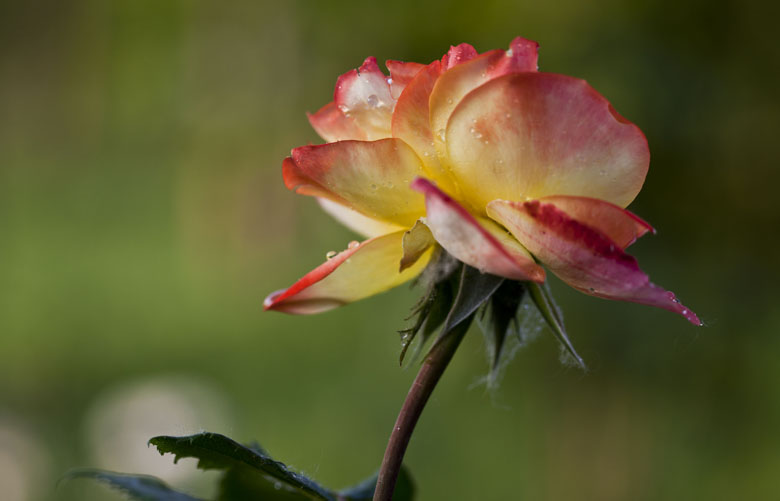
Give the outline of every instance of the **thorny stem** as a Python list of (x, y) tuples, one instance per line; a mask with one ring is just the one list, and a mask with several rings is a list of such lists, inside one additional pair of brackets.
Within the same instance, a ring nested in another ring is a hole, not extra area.
[(464, 321), (436, 342), (426, 357), (412, 385), (401, 409), (390, 437), (379, 472), (373, 501), (391, 501), (397, 478), (399, 474), (405, 452), (416, 424), (429, 398), (468, 329), (470, 321)]

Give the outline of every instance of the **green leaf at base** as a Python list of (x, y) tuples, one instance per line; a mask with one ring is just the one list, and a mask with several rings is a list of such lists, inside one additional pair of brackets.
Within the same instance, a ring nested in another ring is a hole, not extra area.
[[(246, 447), (223, 435), (212, 433), (201, 433), (195, 435), (182, 437), (160, 436), (152, 438), (149, 443), (155, 446), (161, 454), (172, 453), (176, 462), (183, 457), (198, 459), (198, 468), (209, 469), (228, 470), (235, 481), (222, 486), (235, 489), (237, 484), (253, 487), (259, 489), (271, 486), (271, 492), (277, 491), (281, 494), (298, 495), (279, 499), (309, 499), (329, 501), (337, 501), (335, 493), (322, 487), (312, 480), (291, 470), (283, 463), (273, 460), (264, 452)], [(240, 499), (233, 495), (219, 499)]]
[(143, 475), (130, 475), (95, 469), (84, 469), (80, 470), (74, 470), (66, 474), (63, 481), (79, 478), (87, 478), (97, 480), (108, 485), (113, 488), (122, 492), (134, 500), (141, 501), (202, 501), (199, 499), (174, 490), (161, 480), (151, 476)]

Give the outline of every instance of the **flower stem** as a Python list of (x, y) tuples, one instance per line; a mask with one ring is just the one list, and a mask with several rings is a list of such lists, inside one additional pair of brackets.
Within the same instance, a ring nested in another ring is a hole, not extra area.
[(373, 501), (391, 501), (405, 452), (416, 424), (429, 398), (453, 356), (471, 323), (470, 319), (461, 323), (436, 341), (424, 361), (410, 389), (399, 414), (389, 440), (379, 472)]

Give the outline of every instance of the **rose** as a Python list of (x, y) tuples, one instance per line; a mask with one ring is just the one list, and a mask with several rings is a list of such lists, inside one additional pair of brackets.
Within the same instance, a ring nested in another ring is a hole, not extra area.
[(390, 77), (385, 77), (373, 57), (338, 79), (333, 102), (308, 117), (312, 125), (328, 144), (295, 148), (282, 164), (285, 184), (297, 193), (316, 197), (325, 210), (352, 229), (370, 238), (333, 256), (285, 290), (275, 292), (266, 299), (264, 308), (291, 313), (316, 313), (387, 290), (420, 274), (437, 244), (459, 260), (482, 271), (517, 281), (545, 282), (545, 272), (540, 262), (565, 282), (588, 295), (652, 305), (678, 313), (699, 326), (699, 318), (676, 300), (674, 294), (652, 284), (625, 249), (653, 227), (625, 209), (641, 189), (650, 163), (647, 142), (639, 128), (619, 115), (607, 100), (581, 79), (537, 71), (538, 43), (517, 37), (507, 51), (497, 50), (479, 54), (468, 43), (452, 47), (444, 57), (427, 65), (387, 61)]

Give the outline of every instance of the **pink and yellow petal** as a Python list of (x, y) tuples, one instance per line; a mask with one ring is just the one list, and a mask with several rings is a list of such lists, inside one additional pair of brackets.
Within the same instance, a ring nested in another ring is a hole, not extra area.
[(352, 209), (345, 205), (338, 203), (326, 198), (317, 198), (317, 201), (324, 211), (351, 230), (365, 237), (374, 237), (403, 230), (401, 226), (368, 217)]
[(622, 249), (626, 248), (648, 232), (655, 232), (654, 228), (638, 216), (629, 211), (611, 203), (602, 200), (584, 197), (557, 195), (540, 198), (540, 202), (553, 204), (558, 209), (566, 213), (569, 217), (594, 229), (599, 231), (609, 238)]
[(400, 231), (351, 245), (348, 249), (336, 255), (307, 274), (287, 289), (272, 293), (264, 300), (264, 309), (296, 314), (311, 314), (318, 313), (383, 292), (399, 285), (417, 276), (425, 266), (430, 256), (430, 252), (422, 255), (418, 261), (400, 273), (398, 264), (403, 256), (402, 240), (405, 232)]
[(366, 140), (367, 137), (365, 133), (355, 122), (352, 117), (346, 117), (334, 102), (329, 103), (313, 114), (307, 112), (307, 117), (311, 125), (320, 136), (327, 142), (332, 142), (346, 140)]
[(397, 102), (392, 122), (392, 136), (402, 139), (414, 149), (423, 162), (429, 175), (445, 190), (454, 193), (456, 189), (452, 175), (440, 162), (433, 140), (433, 136), (429, 123), (429, 109), (428, 105), (430, 94), (441, 73), (442, 65), (439, 61), (435, 61), (419, 72), (406, 87)]
[(600, 231), (571, 217), (551, 203), (546, 203), (536, 200), (524, 202), (511, 202), (496, 200), (488, 205), (488, 215), (503, 225), (538, 259), (567, 284), (589, 295), (610, 299), (634, 302), (659, 307), (679, 314), (696, 325), (702, 325), (697, 316), (675, 298), (674, 294), (651, 283), (647, 275), (641, 271), (635, 259), (624, 252), (620, 246)]
[(346, 206), (370, 218), (408, 228), (424, 213), (424, 198), (408, 188), (411, 180), (423, 173), (422, 163), (413, 150), (401, 140), (392, 138), (372, 142), (354, 141), (344, 141), (322, 145), (295, 148), (283, 164), (283, 177), (288, 188), (301, 194), (326, 198)]
[(358, 128), (363, 131), (367, 140), (375, 140), (390, 137), (391, 117), (395, 102), (387, 78), (378, 66), (375, 57), (368, 57), (361, 67), (341, 75), (337, 81), (334, 97), (334, 102), (345, 117), (352, 119)]
[(529, 72), (506, 75), (484, 84), (464, 98), (453, 113), (447, 126), (447, 158), (459, 185), (468, 186), (470, 190), (462, 195), (475, 206), (483, 206), (495, 198), (515, 200), (534, 199), (550, 195), (571, 195), (601, 199), (622, 207), (627, 206), (641, 189), (649, 166), (649, 152), (646, 140), (640, 129), (619, 116), (605, 99), (584, 81), (561, 75)]
[[(462, 64), (446, 66), (447, 71), (438, 79), (430, 96), (430, 127), (433, 132), (435, 144), (441, 155), (447, 151), (443, 146), (446, 139), (446, 129), (450, 116), (463, 97), (476, 88), (491, 80), (506, 74), (521, 72), (533, 72), (537, 71), (538, 49), (538, 43), (519, 37), (510, 43), (510, 49), (506, 51), (500, 50), (494, 50), (475, 57)], [(452, 62), (453, 56), (448, 59)]]
[(412, 184), (412, 188), (424, 194), (427, 212), (424, 220), (438, 244), (457, 259), (484, 272), (516, 280), (543, 282), (545, 277), (544, 271), (524, 248), (501, 228), (490, 220), (483, 218), (477, 219), (454, 200), (428, 180), (423, 178), (417, 178)]

